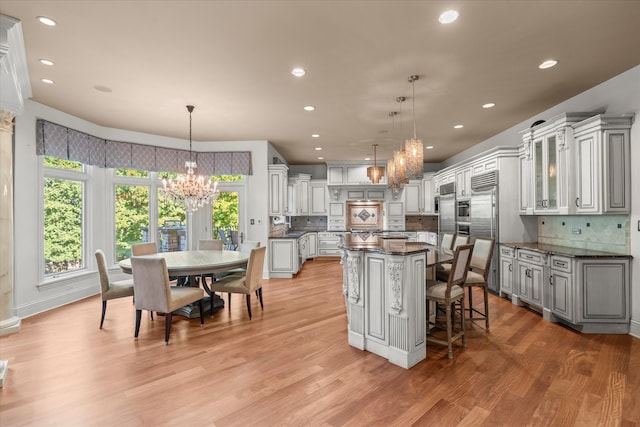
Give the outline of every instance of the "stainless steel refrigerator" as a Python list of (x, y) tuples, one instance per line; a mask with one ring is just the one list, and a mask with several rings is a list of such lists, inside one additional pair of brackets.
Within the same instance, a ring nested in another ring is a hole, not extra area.
[(456, 233), (456, 210), (455, 187), (454, 183), (443, 184), (440, 188), (439, 209), (439, 238), (438, 245), (442, 238), (443, 233)]
[[(471, 185), (472, 193), (470, 205), (470, 241), (473, 243), (478, 237), (495, 239), (496, 245), (499, 241), (498, 224), (498, 174), (496, 170), (485, 174), (473, 176), (471, 180)], [(495, 293), (498, 293), (500, 288), (499, 273), (499, 251), (496, 246), (494, 249), (488, 280), (489, 289)]]

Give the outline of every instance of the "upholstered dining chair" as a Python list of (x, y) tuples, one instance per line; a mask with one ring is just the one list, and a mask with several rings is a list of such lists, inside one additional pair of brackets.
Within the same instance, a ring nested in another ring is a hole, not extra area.
[(266, 246), (259, 247), (251, 249), (247, 266), (246, 272), (226, 276), (213, 283), (211, 287), (212, 292), (218, 292), (237, 293), (246, 295), (246, 303), (250, 320), (252, 316), (251, 307), (251, 294), (256, 292), (260, 302), (261, 309), (263, 309), (262, 286), (262, 277)]
[[(222, 240), (218, 239), (200, 239), (198, 243), (198, 250), (218, 250), (223, 251), (223, 244)], [(206, 285), (206, 277), (210, 278), (212, 282), (216, 280), (216, 274), (212, 273), (201, 274), (202, 283)]]
[[(449, 276), (447, 281), (427, 280), (426, 287), (426, 306), (427, 328), (429, 331), (431, 325), (430, 320), (430, 302), (435, 302), (435, 304), (442, 304), (445, 308), (445, 316), (447, 337), (446, 341), (436, 337), (430, 332), (428, 332), (427, 341), (448, 346), (448, 359), (453, 358), (452, 343), (456, 340), (461, 338), (463, 349), (466, 345), (464, 311), (464, 292), (463, 285), (467, 276), (473, 245), (461, 245), (454, 251), (454, 258), (452, 262), (452, 272)], [(456, 312), (456, 307), (458, 307), (460, 312), (460, 329), (453, 335), (453, 324)]]
[(108, 270), (104, 254), (102, 250), (98, 249), (95, 253), (101, 286), (102, 307), (102, 311), (100, 323), (100, 329), (102, 329), (106, 311), (108, 300), (130, 296), (133, 297), (134, 293), (134, 284), (132, 279), (128, 279), (117, 281), (111, 281), (108, 275)]
[(131, 252), (132, 256), (138, 256), (154, 254), (158, 253), (157, 243), (153, 242), (147, 242), (141, 243), (131, 245)]
[(131, 262), (134, 285), (136, 316), (135, 332), (134, 336), (137, 338), (139, 333), (142, 310), (155, 311), (165, 313), (165, 344), (168, 346), (172, 319), (172, 312), (191, 303), (198, 302), (200, 313), (200, 324), (204, 326), (204, 317), (202, 300), (204, 296), (204, 290), (200, 288), (184, 286), (182, 287), (170, 286), (168, 272), (165, 259), (161, 257), (139, 257), (133, 256)]
[[(488, 289), (488, 277), (490, 270), (495, 243), (495, 239), (476, 238), (474, 242), (474, 247), (469, 265), (470, 270), (467, 275), (466, 279), (463, 287), (468, 289), (468, 308), (470, 320), (473, 321), (473, 316), (475, 312), (485, 318), (485, 330), (489, 331)], [(473, 307), (472, 292), (472, 287), (478, 287), (482, 288), (484, 296), (484, 313)]]
[[(452, 263), (442, 263), (438, 265), (436, 271), (436, 280), (447, 281), (450, 272), (452, 267)], [(453, 240), (451, 250), (449, 251), (444, 250), (445, 253), (453, 253), (458, 246), (469, 243), (469, 235), (455, 234)]]

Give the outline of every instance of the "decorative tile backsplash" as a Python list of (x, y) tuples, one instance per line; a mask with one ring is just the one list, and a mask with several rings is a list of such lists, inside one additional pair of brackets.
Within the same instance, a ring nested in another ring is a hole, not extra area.
[(586, 216), (538, 216), (538, 243), (603, 251), (621, 254), (630, 254), (630, 221), (628, 215), (608, 215)]

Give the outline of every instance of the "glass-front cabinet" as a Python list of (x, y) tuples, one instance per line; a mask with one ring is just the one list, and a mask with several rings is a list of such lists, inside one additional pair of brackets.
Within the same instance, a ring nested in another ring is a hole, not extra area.
[(535, 187), (534, 185), (535, 205), (535, 211), (556, 211), (558, 208), (558, 173), (556, 135), (552, 134), (543, 137), (534, 141)]

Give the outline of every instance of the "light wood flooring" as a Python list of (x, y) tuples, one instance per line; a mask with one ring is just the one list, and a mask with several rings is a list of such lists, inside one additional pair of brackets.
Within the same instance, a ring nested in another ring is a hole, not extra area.
[[(135, 310), (129, 298), (109, 302), (103, 330), (99, 330), (100, 300), (97, 296), (23, 320), (20, 333), (0, 337), (0, 359), (9, 360), (9, 372), (0, 396), (0, 426), (372, 426), (522, 426), (526, 425), (555, 426), (640, 426), (640, 341), (628, 335), (586, 335), (543, 321), (539, 315), (490, 295), (491, 333), (486, 333), (481, 325), (468, 324), (467, 348), (454, 347), (454, 360), (447, 360), (445, 346), (428, 346), (427, 359), (407, 371), (375, 355), (352, 348), (347, 343), (345, 307), (341, 293), (342, 267), (336, 259), (309, 261), (294, 280), (272, 279), (264, 283), (264, 312), (253, 297), (253, 320), (248, 319), (243, 296), (233, 295), (231, 311), (224, 308), (200, 328), (198, 320), (174, 316), (170, 345), (163, 344), (164, 316), (151, 321), (144, 313), (138, 341), (133, 338)], [(473, 302), (483, 303), (479, 293)]]

